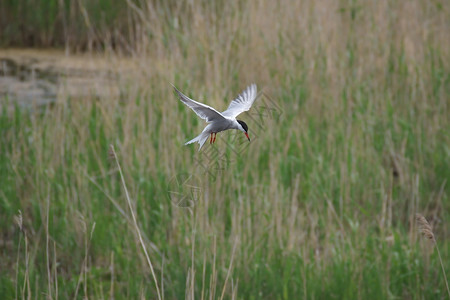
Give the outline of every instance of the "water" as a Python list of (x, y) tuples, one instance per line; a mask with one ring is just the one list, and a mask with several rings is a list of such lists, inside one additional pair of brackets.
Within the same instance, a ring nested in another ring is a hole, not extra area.
[(17, 104), (22, 107), (39, 107), (48, 105), (59, 100), (72, 99), (77, 99), (85, 97), (114, 97), (119, 95), (119, 90), (117, 82), (118, 74), (108, 67), (112, 64), (100, 59), (77, 56), (68, 57), (62, 52), (48, 52), (29, 50), (0, 50), (0, 106), (5, 103), (12, 105)]
[(33, 104), (40, 106), (48, 104), (56, 101), (57, 95), (58, 77), (54, 74), (46, 73), (41, 70), (32, 68), (25, 65), (21, 65), (9, 58), (0, 58), (0, 99), (4, 99), (8, 98), (11, 102), (15, 102), (22, 106), (29, 106)]

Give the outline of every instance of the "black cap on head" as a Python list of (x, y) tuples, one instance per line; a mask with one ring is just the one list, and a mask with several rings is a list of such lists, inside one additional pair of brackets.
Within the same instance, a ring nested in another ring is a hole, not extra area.
[(239, 120), (236, 121), (242, 126), (246, 133), (247, 131), (248, 133), (248, 128), (247, 124), (243, 121)]

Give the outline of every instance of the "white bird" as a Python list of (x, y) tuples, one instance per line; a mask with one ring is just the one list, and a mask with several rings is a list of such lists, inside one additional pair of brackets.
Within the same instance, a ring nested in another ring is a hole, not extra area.
[(248, 134), (248, 126), (244, 121), (236, 120), (236, 117), (243, 112), (250, 109), (257, 96), (257, 88), (255, 84), (251, 84), (235, 99), (230, 104), (226, 111), (220, 112), (209, 106), (198, 102), (188, 97), (179, 91), (176, 87), (172, 85), (179, 96), (181, 101), (194, 111), (199, 117), (205, 120), (209, 123), (204, 129), (200, 135), (184, 144), (187, 145), (196, 142), (200, 144), (198, 151), (200, 150), (210, 135), (210, 144), (215, 142), (217, 133), (229, 129), (235, 129), (243, 131), (249, 141), (250, 141)]

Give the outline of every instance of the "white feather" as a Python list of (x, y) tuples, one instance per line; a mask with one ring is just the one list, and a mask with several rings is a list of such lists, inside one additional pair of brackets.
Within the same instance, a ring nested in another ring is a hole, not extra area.
[(257, 94), (257, 89), (256, 84), (252, 84), (246, 88), (238, 97), (231, 102), (229, 106), (226, 110), (222, 112), (222, 115), (229, 118), (235, 118), (240, 114), (245, 111), (248, 111), (251, 107), (256, 98)]

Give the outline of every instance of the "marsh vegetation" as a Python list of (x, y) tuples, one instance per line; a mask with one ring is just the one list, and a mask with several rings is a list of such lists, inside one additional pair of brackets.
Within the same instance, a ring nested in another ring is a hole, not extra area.
[[(67, 91), (58, 92), (52, 104), (36, 110), (17, 105), (13, 96), (1, 97), (0, 131), (0, 294), (6, 298), (93, 299), (107, 298), (194, 299), (446, 299), (447, 292), (440, 262), (431, 242), (421, 239), (415, 224), (415, 213), (423, 213), (432, 227), (445, 269), (450, 270), (449, 214), (450, 146), (450, 1), (260, 1), (256, 2), (222, 1), (120, 1), (120, 7), (91, 10), (86, 1), (78, 1), (72, 19), (82, 18), (71, 30), (67, 30), (72, 11), (68, 1), (5, 1), (0, 5), (2, 13), (15, 6), (28, 9), (33, 4), (56, 5), (53, 22), (45, 16), (53, 11), (36, 11), (48, 28), (33, 27), (39, 39), (55, 36), (48, 45), (59, 48), (60, 56), (101, 56), (114, 80), (114, 94), (87, 92), (75, 97)], [(278, 114), (257, 116), (247, 113), (240, 115), (250, 127), (251, 144), (239, 132), (226, 132), (204, 150), (218, 150), (223, 159), (220, 163), (184, 143), (205, 125), (177, 99), (169, 83), (173, 83), (191, 97), (223, 110), (242, 89), (255, 81)], [(15, 30), (2, 37), (2, 45), (17, 46)], [(67, 35), (51, 30), (65, 15)], [(249, 145), (235, 152), (242, 141)], [(21, 28), (14, 19), (10, 28)], [(127, 199), (136, 217), (135, 225)]]

